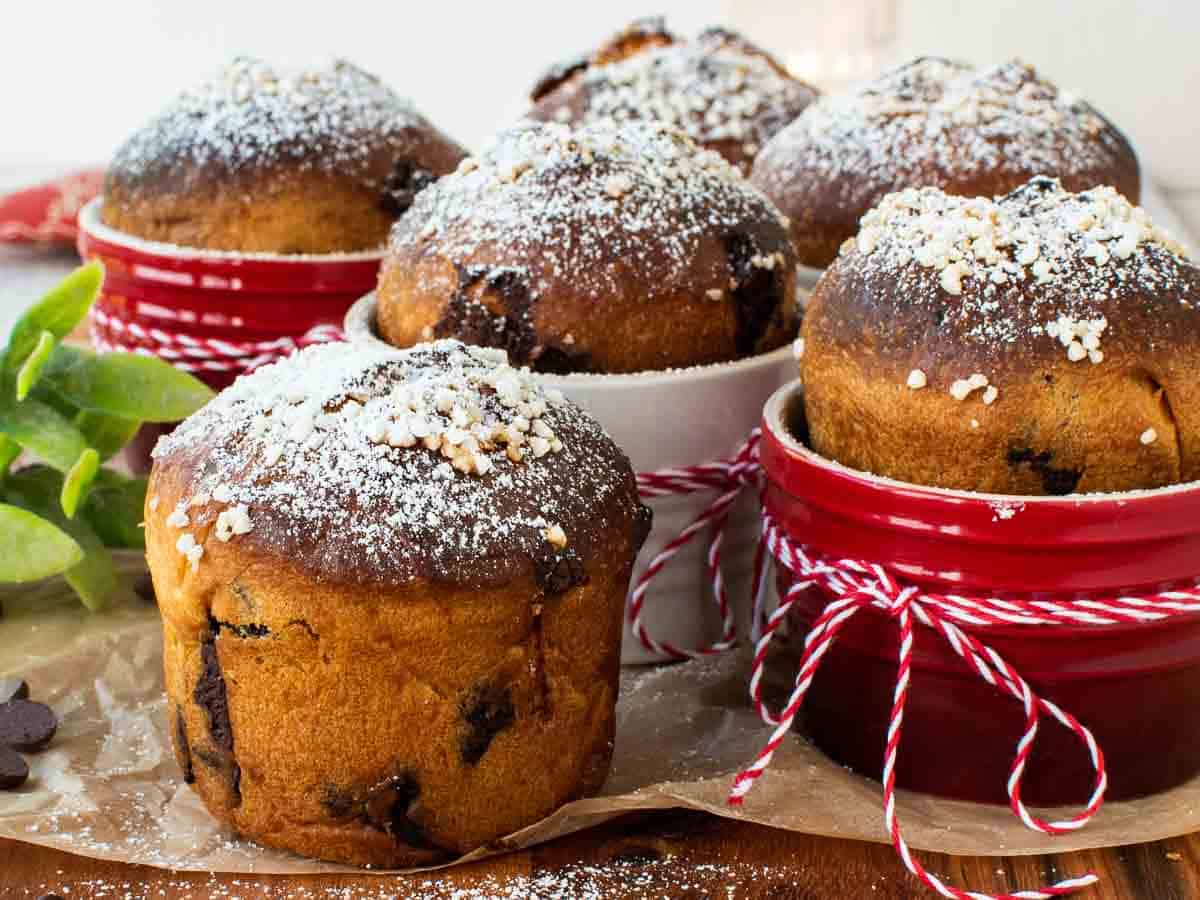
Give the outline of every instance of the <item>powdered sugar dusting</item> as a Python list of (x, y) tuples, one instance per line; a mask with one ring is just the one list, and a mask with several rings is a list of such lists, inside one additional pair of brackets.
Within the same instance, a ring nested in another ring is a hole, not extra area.
[(110, 178), (119, 182), (166, 181), (185, 177), (192, 168), (213, 167), (228, 174), (278, 163), (341, 172), (366, 179), (367, 185), (378, 187), (369, 172), (370, 156), (381, 143), (393, 145), (398, 151), (407, 144), (406, 131), (428, 125), (412, 106), (373, 76), (342, 60), (288, 71), (258, 59), (239, 57), (213, 78), (183, 94), (119, 148), (110, 168)]
[(194, 566), (202, 565), (203, 546), (192, 537), (211, 521), (214, 541), (255, 540), (277, 550), (300, 551), (317, 573), (354, 580), (402, 580), (427, 573), (476, 581), (511, 575), (525, 560), (573, 546), (586, 553), (591, 533), (607, 524), (606, 513), (633, 514), (636, 503), (629, 463), (596, 423), (556, 391), (542, 389), (525, 370), (508, 366), (504, 352), (445, 340), (404, 351), (347, 344), (318, 345), (242, 378), (160, 442), (154, 452), (157, 474), (186, 476), (184, 500), (167, 521), (168, 527), (191, 527), (179, 549)]
[[(470, 263), (476, 254), (503, 247), (503, 263), (525, 277), (536, 293), (547, 279), (564, 282), (577, 292), (597, 298), (609, 297), (626, 281), (636, 278), (648, 298), (689, 285), (702, 275), (696, 266), (705, 242), (770, 224), (778, 231), (780, 246), (787, 244), (779, 212), (718, 154), (699, 148), (688, 136), (659, 123), (599, 123), (573, 128), (560, 124), (524, 122), (498, 136), (484, 151), (418, 195), (411, 210), (396, 224), (392, 238), (393, 252), (446, 257), (460, 266)], [(769, 255), (778, 247), (761, 246), (758, 251)]]
[[(565, 99), (558, 95), (565, 92), (571, 107), (561, 107), (568, 119), (579, 122), (618, 121), (650, 118), (682, 129), (699, 143), (737, 142), (746, 158), (752, 158), (769, 138), (798, 115), (817, 95), (812, 88), (780, 71), (768, 58), (709, 40), (698, 40), (653, 47), (607, 65), (592, 66), (549, 98), (553, 102)], [(581, 104), (578, 110), (573, 109), (577, 95)]]
[(1134, 156), (1126, 141), (1089, 105), (1040, 78), (1033, 68), (1016, 60), (979, 71), (964, 63), (938, 58), (922, 58), (896, 69), (854, 91), (820, 98), (775, 137), (760, 155), (759, 162), (781, 185), (797, 179), (802, 171), (826, 180), (849, 179), (851, 183), (875, 185), (942, 184), (995, 172), (1019, 173), (1026, 177), (1041, 173), (1064, 177), (1073, 173), (1103, 171), (1128, 165)]
[[(1013, 343), (1028, 337), (1046, 337), (1061, 343), (1070, 362), (1103, 363), (1101, 339), (1110, 325), (1102, 310), (1107, 301), (1134, 291), (1191, 306), (1198, 301), (1184, 286), (1196, 274), (1182, 247), (1150, 220), (1146, 213), (1106, 186), (1076, 194), (1065, 191), (1055, 179), (1036, 178), (1012, 193), (997, 199), (952, 197), (935, 188), (907, 189), (890, 195), (862, 218), (859, 235), (843, 246), (843, 259), (853, 258), (867, 278), (889, 279), (892, 292), (910, 302), (942, 303), (966, 340), (981, 343)], [(974, 387), (986, 387), (986, 378)]]

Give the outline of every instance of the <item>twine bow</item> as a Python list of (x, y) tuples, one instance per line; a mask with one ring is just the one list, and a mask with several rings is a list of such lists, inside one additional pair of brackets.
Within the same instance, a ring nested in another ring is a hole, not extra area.
[[(1188, 588), (1143, 595), (1119, 595), (1071, 600), (1016, 599), (937, 593), (906, 582), (884, 566), (867, 561), (827, 557), (788, 536), (764, 507), (753, 578), (755, 646), (749, 689), (757, 713), (774, 730), (754, 761), (734, 778), (728, 803), (740, 806), (791, 731), (819, 666), (845, 625), (860, 611), (870, 608), (889, 617), (899, 631), (897, 671), (882, 771), (885, 828), (906, 869), (933, 891), (952, 900), (1048, 900), (1097, 883), (1097, 875), (1089, 873), (1034, 890), (996, 895), (961, 890), (930, 874), (913, 855), (904, 838), (896, 811), (895, 772), (908, 696), (917, 623), (940, 635), (965, 664), (989, 685), (1021, 702), (1025, 717), (1006, 785), (1011, 810), (1027, 828), (1052, 836), (1081, 829), (1102, 806), (1108, 782), (1103, 754), (1090, 730), (1068, 712), (1034, 692), (1018, 671), (992, 648), (961, 627), (1107, 625), (1156, 621), (1177, 615), (1200, 612), (1200, 580)], [(654, 558), (630, 595), (628, 613), (635, 632), (646, 647), (677, 658), (691, 658), (728, 650), (737, 641), (719, 568), (720, 547), (730, 507), (745, 486), (761, 484), (756, 452), (760, 436), (757, 429), (734, 457), (721, 463), (638, 476), (643, 497), (708, 490), (722, 491), (696, 520)], [(709, 524), (713, 530), (707, 564), (725, 630), (719, 642), (691, 651), (652, 639), (641, 620), (648, 584), (679, 550)], [(1094, 773), (1093, 790), (1084, 808), (1069, 818), (1049, 822), (1034, 815), (1021, 800), (1022, 782), (1044, 713), (1075, 734), (1087, 751)], [(770, 644), (799, 597), (814, 588), (830, 599), (808, 631), (791, 695), (778, 715), (771, 712), (762, 698), (762, 679)], [(793, 580), (779, 606), (763, 619), (766, 571), (771, 559), (791, 572)]]
[[(874, 608), (895, 622), (900, 636), (896, 680), (882, 771), (885, 827), (905, 867), (929, 888), (952, 900), (1048, 900), (1097, 883), (1097, 875), (1090, 873), (1035, 890), (996, 895), (964, 891), (928, 872), (914, 856), (904, 839), (896, 811), (895, 770), (909, 689), (915, 636), (914, 621), (941, 635), (955, 653), (989, 685), (1021, 702), (1026, 717), (1006, 787), (1012, 811), (1026, 827), (1053, 836), (1082, 828), (1102, 806), (1108, 783), (1103, 754), (1091, 732), (1069, 713), (1041, 696), (997, 652), (959, 626), (1115, 624), (1152, 621), (1200, 611), (1200, 579), (1192, 588), (1152, 594), (1066, 601), (1009, 599), (935, 593), (902, 581), (881, 564), (851, 559), (831, 559), (791, 539), (764, 509), (752, 580), (754, 654), (749, 689), (757, 713), (774, 730), (754, 761), (734, 779), (728, 803), (740, 806), (789, 734), (819, 666), (847, 622), (863, 609)], [(656, 554), (629, 594), (627, 612), (633, 632), (648, 650), (675, 659), (690, 659), (722, 653), (737, 645), (736, 622), (721, 571), (721, 548), (732, 507), (747, 486), (762, 492), (758, 460), (759, 430), (755, 429), (739, 450), (727, 460), (637, 475), (639, 492), (643, 499), (716, 490), (717, 497), (677, 536)], [(91, 334), (97, 348), (161, 356), (187, 371), (248, 372), (311, 344), (345, 339), (336, 325), (317, 326), (301, 336), (254, 342), (233, 342), (142, 327), (94, 308)], [(651, 637), (643, 619), (648, 590), (657, 574), (706, 527), (712, 531), (705, 563), (723, 628), (719, 640), (698, 648), (685, 648)], [(1043, 713), (1073, 732), (1085, 746), (1095, 773), (1092, 793), (1084, 809), (1067, 819), (1047, 822), (1031, 813), (1021, 799), (1021, 784)], [(830, 600), (807, 634), (792, 693), (778, 716), (770, 711), (762, 697), (762, 675), (771, 642), (796, 601), (808, 589), (820, 589)], [(764, 617), (766, 575), (771, 559), (791, 572), (794, 580), (777, 608)]]

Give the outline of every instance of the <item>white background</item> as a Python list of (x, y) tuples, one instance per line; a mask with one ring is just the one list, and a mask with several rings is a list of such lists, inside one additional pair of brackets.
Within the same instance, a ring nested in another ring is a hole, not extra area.
[[(378, 74), (417, 104), (440, 127), (470, 147), (523, 112), (529, 86), (548, 64), (585, 50), (640, 14), (665, 13), (673, 27), (686, 34), (718, 21), (737, 26), (804, 74), (828, 85), (844, 84), (922, 52), (954, 56), (981, 63), (1021, 56), (1063, 86), (1090, 99), (1131, 135), (1154, 182), (1150, 204), (1186, 240), (1200, 232), (1200, 0), (644, 0), (525, 2), (311, 0), (0, 0), (0, 191), (79, 165), (101, 165), (125, 136), (182, 90), (241, 52), (292, 64), (339, 54)], [(0, 335), (5, 334), (17, 309), (71, 265), (70, 254), (48, 260), (42, 251), (0, 249)], [(1162, 200), (1183, 222), (1167, 216)]]
[(684, 33), (721, 20), (739, 26), (786, 59), (826, 62), (826, 76), (864, 44), (874, 42), (878, 49), (867, 63), (876, 66), (923, 51), (987, 62), (1019, 55), (1095, 103), (1132, 134), (1157, 176), (1172, 184), (1200, 189), (1200, 128), (1200, 3), (1195, 0), (674, 0), (605, 0), (593, 2), (342, 0), (89, 0), (10, 0), (0, 6), (0, 168), (39, 163), (103, 162), (122, 138), (177, 93), (240, 52), (293, 63), (339, 54), (382, 76), (460, 141), (472, 145), (522, 112), (527, 88), (547, 64), (585, 49), (637, 15), (662, 12)]

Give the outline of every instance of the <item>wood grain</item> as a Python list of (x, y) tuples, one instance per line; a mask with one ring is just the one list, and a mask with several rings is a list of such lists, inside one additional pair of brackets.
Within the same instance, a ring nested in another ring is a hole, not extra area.
[[(440, 898), (704, 898), (772, 898), (776, 900), (842, 900), (867, 897), (885, 900), (930, 896), (905, 872), (889, 846), (813, 837), (683, 811), (636, 815), (532, 849), (430, 875), (285, 877), (180, 873), (92, 860), (9, 841), (0, 841), (0, 898), (36, 898), (51, 891), (74, 900), (97, 898), (191, 900), (210, 897), (267, 900), (282, 898), (345, 900), (392, 897)], [(1051, 880), (1092, 870), (1102, 877), (1101, 887), (1081, 895), (1092, 900), (1187, 900), (1200, 897), (1200, 833), (1188, 837), (1107, 850), (1033, 857), (991, 858), (922, 855), (930, 870), (971, 889), (996, 893), (1037, 887)]]

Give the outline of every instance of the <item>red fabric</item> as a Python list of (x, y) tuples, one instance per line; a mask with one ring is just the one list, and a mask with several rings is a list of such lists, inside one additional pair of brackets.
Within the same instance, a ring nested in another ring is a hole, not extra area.
[(84, 205), (101, 193), (104, 174), (101, 169), (73, 173), (50, 182), (18, 190), (0, 197), (0, 244), (50, 244), (73, 245), (77, 234), (77, 215)]

